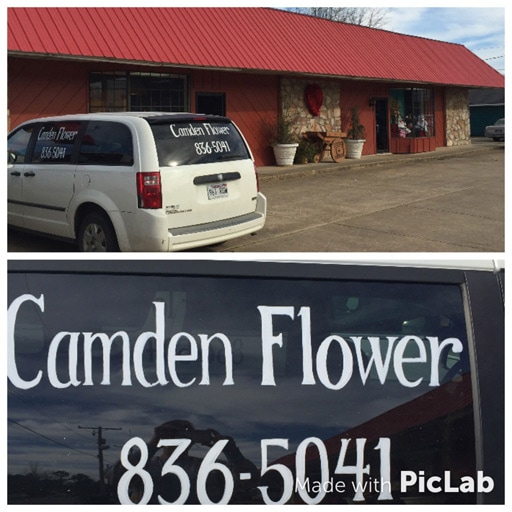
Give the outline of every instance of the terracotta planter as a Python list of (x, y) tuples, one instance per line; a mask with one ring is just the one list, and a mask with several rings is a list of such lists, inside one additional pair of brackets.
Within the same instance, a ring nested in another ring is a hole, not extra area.
[(272, 146), (274, 151), (276, 162), (278, 166), (284, 166), (293, 165), (294, 160), (298, 145), (298, 143), (294, 143), (292, 144), (276, 144)]
[(365, 142), (365, 139), (345, 139), (346, 149), (346, 158), (360, 159), (361, 157), (363, 146)]

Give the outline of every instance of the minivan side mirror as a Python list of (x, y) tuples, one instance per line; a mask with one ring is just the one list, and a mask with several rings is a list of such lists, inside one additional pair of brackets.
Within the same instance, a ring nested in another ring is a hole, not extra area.
[(8, 164), (13, 164), (15, 163), (17, 159), (17, 155), (16, 154), (12, 152), (8, 152)]

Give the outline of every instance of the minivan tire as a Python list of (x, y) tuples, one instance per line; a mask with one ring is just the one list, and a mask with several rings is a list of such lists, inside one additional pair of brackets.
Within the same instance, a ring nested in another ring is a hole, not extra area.
[(80, 225), (78, 232), (78, 243), (80, 252), (117, 252), (119, 248), (115, 231), (110, 221), (106, 215), (98, 212), (91, 212), (85, 216)]

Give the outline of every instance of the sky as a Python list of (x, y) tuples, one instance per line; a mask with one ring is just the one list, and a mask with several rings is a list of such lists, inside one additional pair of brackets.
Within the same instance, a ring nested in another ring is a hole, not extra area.
[(462, 44), (467, 48), (500, 72), (505, 74), (505, 8), (474, 8), (456, 7), (454, 8), (390, 8), (389, 23), (382, 28), (387, 30), (439, 40)]

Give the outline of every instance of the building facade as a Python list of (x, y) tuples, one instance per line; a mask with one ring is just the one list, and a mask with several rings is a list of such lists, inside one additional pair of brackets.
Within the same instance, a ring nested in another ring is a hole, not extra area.
[(237, 123), (248, 140), (258, 165), (274, 164), (270, 142), (272, 129), (280, 115), (291, 119), (298, 138), (306, 131), (348, 131), (350, 109), (357, 105), (366, 133), (363, 156), (383, 152), (400, 153), (434, 151), (436, 147), (469, 144), (471, 135), (468, 93), (470, 88), (504, 87), (504, 77), (462, 46), (329, 21), (275, 9), (247, 8), (201, 8), (175, 9), (110, 8), (100, 9), (62, 8), (9, 8), (8, 13), (8, 104), (10, 129), (28, 119), (40, 116), (105, 111), (186, 111), (227, 115)]

